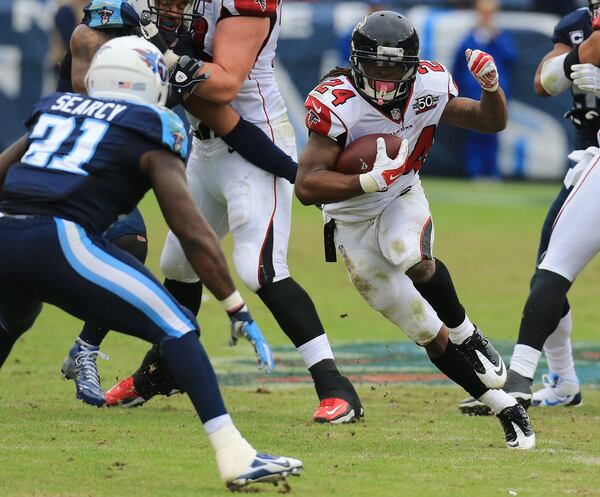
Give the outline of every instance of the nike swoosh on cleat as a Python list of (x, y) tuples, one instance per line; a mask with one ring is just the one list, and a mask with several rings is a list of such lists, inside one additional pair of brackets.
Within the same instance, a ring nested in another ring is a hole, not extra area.
[(391, 175), (389, 178), (390, 181), (393, 181), (402, 175), (403, 174), (398, 174), (396, 175)]
[(500, 365), (497, 371), (495, 368), (494, 371), (495, 372), (497, 376), (501, 377), (504, 373), (504, 364), (502, 360), (500, 360)]
[(556, 406), (566, 402), (569, 401), (569, 397), (565, 397), (565, 398), (561, 400), (553, 401), (546, 400), (545, 402), (546, 406), (553, 407), (551, 406)]
[(326, 414), (331, 415), (335, 414), (342, 406), (342, 404), (339, 405), (334, 408), (335, 409), (330, 410), (326, 410)]

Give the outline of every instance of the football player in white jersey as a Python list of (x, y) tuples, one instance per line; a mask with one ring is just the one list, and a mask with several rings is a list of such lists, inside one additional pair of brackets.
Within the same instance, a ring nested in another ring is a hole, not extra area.
[[(384, 11), (371, 14), (358, 23), (352, 35), (350, 70), (338, 69), (329, 74), (310, 94), (306, 102), (310, 139), (300, 158), (295, 192), (303, 204), (322, 204), (327, 219), (333, 220), (335, 245), (341, 254), (352, 282), (368, 304), (402, 329), (418, 344), (424, 347), (433, 363), (450, 378), (493, 410), (503, 425), (507, 447), (528, 449), (535, 447), (535, 436), (525, 410), (512, 397), (501, 390), (506, 374), (501, 357), (469, 319), (459, 301), (447, 268), (432, 255), (434, 233), (430, 210), (418, 174), (431, 147), (438, 121), (491, 134), (506, 126), (507, 108), (492, 56), (477, 50), (466, 52), (471, 71), (483, 89), (480, 101), (457, 97), (458, 91), (448, 70), (439, 63), (420, 60), (418, 35), (409, 20), (396, 12)], [(342, 148), (359, 138), (374, 133), (392, 134), (404, 139), (397, 158), (388, 158), (383, 140), (378, 138), (378, 154), (372, 171), (355, 175), (343, 174), (334, 170)]]
[[(242, 146), (260, 148), (250, 123), (255, 125), (287, 155), (295, 160), (297, 156), (293, 129), (288, 120), (286, 108), (274, 76), (273, 63), (280, 27), (282, 2), (275, 0), (226, 0), (218, 2), (198, 1), (198, 9), (201, 19), (193, 28), (193, 54), (206, 62), (201, 70), (211, 75), (184, 102), (190, 113), (195, 135), (186, 170), (188, 185), (195, 201), (221, 239), (231, 231), (234, 244), (233, 260), (238, 274), (248, 288), (257, 293), (301, 354), (314, 381), (320, 404), (314, 415), (316, 422), (343, 423), (353, 421), (362, 415), (362, 405), (350, 381), (338, 372), (328, 340), (311, 298), (291, 277), (287, 264), (287, 251), (291, 220), (292, 178), (257, 168), (237, 152)], [(202, 285), (173, 233), (169, 233), (161, 256), (161, 269), (166, 278), (165, 286), (179, 302), (196, 313), (200, 305)], [(142, 399), (136, 390), (136, 380), (151, 362), (147, 360), (140, 370), (107, 392), (107, 404), (142, 402), (159, 391), (146, 391)], [(237, 112), (241, 117), (225, 138), (211, 123), (212, 130), (196, 118), (207, 114), (207, 109), (220, 112), (221, 124)], [(239, 314), (243, 301), (237, 294), (222, 304), (229, 313)], [(189, 68), (183, 61), (174, 71), (189, 72)]]
[[(578, 275), (600, 250), (600, 232), (593, 228), (600, 216), (600, 204), (597, 199), (600, 188), (600, 150), (596, 147), (589, 147), (572, 153), (569, 157), (578, 163), (565, 176), (565, 185), (571, 189), (554, 220), (547, 248), (538, 265), (530, 292), (523, 311), (517, 343), (514, 348), (505, 390), (515, 396), (528, 401), (532, 399), (531, 385), (542, 351), (550, 336), (559, 324), (569, 289)], [(540, 81), (547, 94), (556, 95), (572, 86), (600, 98), (600, 15), (600, 1), (589, 1), (592, 31), (588, 38), (563, 53), (547, 59), (541, 69)], [(578, 390), (578, 385), (572, 385), (574, 390), (561, 392), (544, 401), (546, 405), (567, 405), (573, 401)], [(564, 334), (558, 346), (569, 347), (569, 336)]]

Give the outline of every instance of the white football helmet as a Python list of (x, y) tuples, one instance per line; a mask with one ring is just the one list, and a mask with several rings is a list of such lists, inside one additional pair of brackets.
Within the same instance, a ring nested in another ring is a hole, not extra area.
[(91, 97), (122, 100), (131, 100), (149, 104), (165, 105), (168, 92), (168, 71), (166, 62), (161, 52), (151, 43), (137, 35), (113, 38), (100, 47), (93, 59), (86, 75), (85, 82), (87, 92)]

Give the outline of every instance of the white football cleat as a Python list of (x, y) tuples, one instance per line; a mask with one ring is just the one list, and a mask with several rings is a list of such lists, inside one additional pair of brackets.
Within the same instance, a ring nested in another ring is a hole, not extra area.
[(561, 376), (555, 373), (550, 373), (542, 375), (542, 380), (544, 388), (533, 393), (531, 407), (548, 407), (569, 406), (576, 407), (582, 405), (582, 399), (578, 379), (575, 377), (572, 378)]
[(258, 482), (275, 483), (286, 479), (288, 475), (299, 476), (304, 464), (299, 460), (287, 457), (279, 457), (266, 454), (256, 453), (255, 457), (245, 471), (229, 480), (225, 482), (230, 491), (235, 491), (249, 484)]
[(491, 389), (502, 388), (506, 382), (507, 376), (507, 371), (502, 358), (490, 342), (481, 332), (478, 328), (475, 328), (474, 333), (461, 344), (455, 344), (456, 348), (463, 357), (474, 369), (477, 375), (484, 385)]
[(526, 450), (535, 448), (536, 438), (526, 411), (521, 405), (517, 403), (502, 410), (497, 416), (501, 423), (505, 433), (506, 444), (509, 449), (519, 449)]

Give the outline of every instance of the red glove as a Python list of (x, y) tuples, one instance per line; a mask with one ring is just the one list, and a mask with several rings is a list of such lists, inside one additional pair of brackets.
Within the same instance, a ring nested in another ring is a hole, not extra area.
[(487, 91), (493, 92), (497, 90), (499, 86), (499, 76), (495, 62), (492, 56), (485, 52), (478, 50), (467, 49), (465, 52), (468, 68), (483, 89)]

